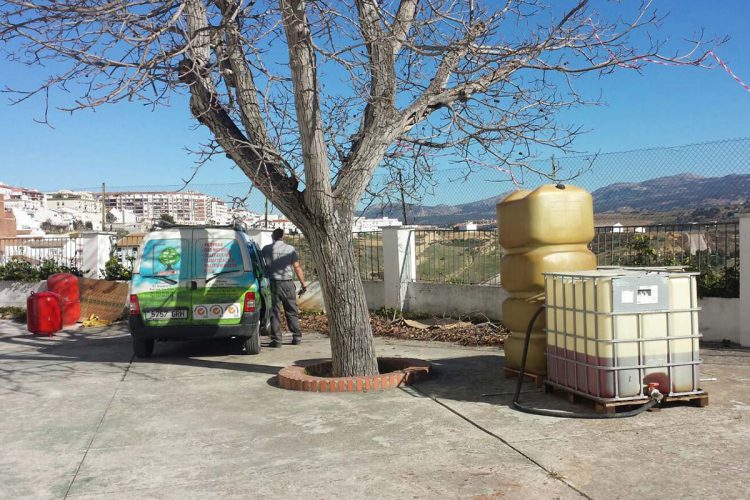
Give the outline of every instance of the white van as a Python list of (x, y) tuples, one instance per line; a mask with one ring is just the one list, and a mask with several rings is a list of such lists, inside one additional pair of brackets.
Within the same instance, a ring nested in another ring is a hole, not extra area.
[(182, 226), (153, 231), (147, 234), (135, 262), (130, 287), (130, 331), (133, 338), (134, 355), (143, 359), (152, 356), (155, 341), (198, 338), (218, 338), (235, 337), (242, 352), (249, 354), (259, 354), (261, 330), (270, 331), (271, 299), (267, 269), (258, 245), (243, 230), (226, 227), (195, 226)]

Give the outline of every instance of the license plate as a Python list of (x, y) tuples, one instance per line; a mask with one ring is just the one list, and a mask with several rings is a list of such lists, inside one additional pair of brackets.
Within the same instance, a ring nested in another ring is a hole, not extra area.
[(157, 310), (151, 310), (145, 311), (145, 319), (153, 321), (154, 320), (187, 319), (188, 317), (188, 309), (159, 309)]

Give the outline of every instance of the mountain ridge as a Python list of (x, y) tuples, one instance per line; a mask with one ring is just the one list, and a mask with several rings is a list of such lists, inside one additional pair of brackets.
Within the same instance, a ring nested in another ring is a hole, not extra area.
[[(592, 191), (595, 214), (615, 216), (620, 215), (629, 217), (641, 213), (666, 215), (677, 212), (688, 212), (695, 217), (712, 216), (716, 217), (726, 213), (730, 215), (735, 212), (726, 212), (730, 207), (742, 204), (745, 209), (750, 209), (750, 174), (734, 174), (718, 177), (706, 177), (690, 173), (683, 173), (637, 182), (617, 182)], [(407, 204), (407, 214), (409, 224), (418, 224), (448, 226), (469, 221), (495, 219), (495, 205), (510, 192), (471, 202), (454, 205), (440, 204), (431, 206), (427, 205)], [(402, 220), (402, 207), (398, 205), (384, 207), (380, 206), (370, 207), (359, 214), (368, 217), (384, 216)]]

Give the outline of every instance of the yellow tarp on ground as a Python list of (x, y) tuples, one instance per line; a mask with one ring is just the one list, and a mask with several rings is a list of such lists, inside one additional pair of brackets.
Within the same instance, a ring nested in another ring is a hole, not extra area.
[(98, 327), (107, 326), (111, 324), (111, 322), (100, 319), (96, 315), (92, 314), (89, 317), (82, 321), (82, 326), (87, 327)]

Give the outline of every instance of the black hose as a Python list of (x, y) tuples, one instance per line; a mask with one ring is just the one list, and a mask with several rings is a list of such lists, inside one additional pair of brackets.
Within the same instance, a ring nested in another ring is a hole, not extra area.
[(533, 408), (522, 405), (519, 401), (525, 370), (531, 334), (534, 324), (546, 307), (542, 305), (534, 314), (531, 319), (527, 328), (519, 373), (512, 404), (513, 408), (525, 413), (547, 416), (563, 418), (601, 419), (618, 418), (623, 418), (635, 416), (653, 407), (658, 404), (658, 400), (654, 398), (642, 406), (627, 412), (607, 414), (587, 413), (579, 413), (560, 410), (554, 410)]

